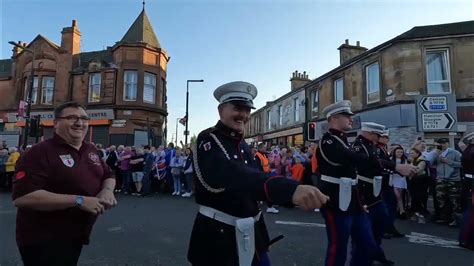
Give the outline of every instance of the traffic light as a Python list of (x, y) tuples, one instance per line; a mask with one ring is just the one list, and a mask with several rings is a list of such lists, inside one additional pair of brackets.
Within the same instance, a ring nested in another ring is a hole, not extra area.
[(36, 117), (31, 118), (29, 122), (29, 134), (27, 134), (31, 137), (41, 137), (43, 134), (43, 129), (41, 123), (40, 117), (38, 116), (34, 116)]
[(315, 141), (317, 140), (316, 135), (316, 122), (308, 122), (307, 125), (307, 140), (310, 141)]

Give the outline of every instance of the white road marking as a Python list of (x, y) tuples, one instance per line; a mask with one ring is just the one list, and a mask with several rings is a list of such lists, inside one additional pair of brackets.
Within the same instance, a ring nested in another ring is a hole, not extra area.
[[(409, 242), (411, 243), (429, 246), (441, 247), (446, 248), (461, 249), (458, 244), (457, 240), (450, 239), (432, 235), (415, 232), (411, 232), (411, 234), (406, 236)], [(277, 220), (274, 224), (289, 225), (308, 227), (312, 227), (325, 228), (326, 226), (325, 224), (305, 222), (289, 221), (281, 221)]]
[(290, 221), (275, 221), (276, 224), (289, 225), (303, 226), (308, 227), (314, 227), (325, 228), (326, 226), (325, 224), (315, 223), (304, 222)]
[(109, 232), (116, 232), (123, 231), (122, 227), (118, 226), (114, 227), (111, 227), (106, 230)]
[(430, 246), (434, 246), (448, 248), (461, 249), (458, 244), (458, 241), (427, 234), (413, 232), (409, 235), (405, 235), (409, 240), (409, 242), (424, 245)]

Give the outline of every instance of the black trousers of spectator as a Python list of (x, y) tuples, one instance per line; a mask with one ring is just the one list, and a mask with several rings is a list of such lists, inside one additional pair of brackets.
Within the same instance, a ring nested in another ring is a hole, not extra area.
[(411, 198), (411, 211), (413, 212), (417, 212), (421, 214), (426, 214), (426, 206), (427, 208), (425, 201), (428, 197), (428, 188), (430, 184), (430, 179), (425, 177), (414, 177), (411, 181), (410, 183), (409, 190)]
[(13, 180), (14, 172), (6, 172), (6, 190), (8, 191), (12, 191), (12, 184)]
[(30, 246), (18, 247), (24, 264), (24, 266), (76, 266), (82, 250), (83, 245), (78, 243), (56, 242), (48, 242)]
[(0, 172), (0, 189), (6, 189), (6, 172)]
[(123, 179), (122, 175), (122, 171), (118, 168), (116, 169), (115, 170), (115, 179), (116, 181), (115, 190), (121, 190), (122, 188), (122, 183), (123, 183), (122, 179)]

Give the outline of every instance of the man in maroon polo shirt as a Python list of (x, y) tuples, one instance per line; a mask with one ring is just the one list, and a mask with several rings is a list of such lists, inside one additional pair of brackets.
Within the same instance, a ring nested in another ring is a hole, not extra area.
[(54, 111), (55, 118), (54, 122), (55, 134), (53, 138), (35, 145), (21, 157), (17, 165), (14, 181), (12, 198), (14, 205), (18, 208), (16, 226), (16, 233), (17, 243), (25, 266), (33, 265), (62, 266), (77, 265), (83, 244), (88, 244), (91, 231), (98, 215), (117, 204), (113, 192), (115, 185), (115, 179), (110, 169), (99, 157), (95, 146), (84, 141), (88, 128), (89, 119), (84, 107), (73, 101), (59, 106)]

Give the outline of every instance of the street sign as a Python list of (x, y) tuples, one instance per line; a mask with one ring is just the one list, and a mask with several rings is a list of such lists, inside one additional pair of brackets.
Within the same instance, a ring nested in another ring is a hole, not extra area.
[(124, 123), (119, 123), (115, 124), (111, 124), (110, 126), (112, 127), (119, 128), (123, 128), (127, 125)]
[(417, 130), (420, 132), (449, 132), (457, 130), (457, 106), (455, 94), (442, 94), (440, 95), (420, 95), (416, 97), (417, 121)]
[(182, 133), (185, 135), (189, 135), (189, 131), (186, 131), (186, 130)]
[(422, 115), (422, 120), (423, 130), (447, 130), (452, 128), (455, 122), (455, 120), (450, 113), (425, 113), (423, 114)]
[(422, 97), (421, 101), (419, 103), (421, 108), (425, 111), (439, 112), (440, 111), (447, 111), (448, 109), (447, 97), (445, 96), (424, 96), (426, 97)]

